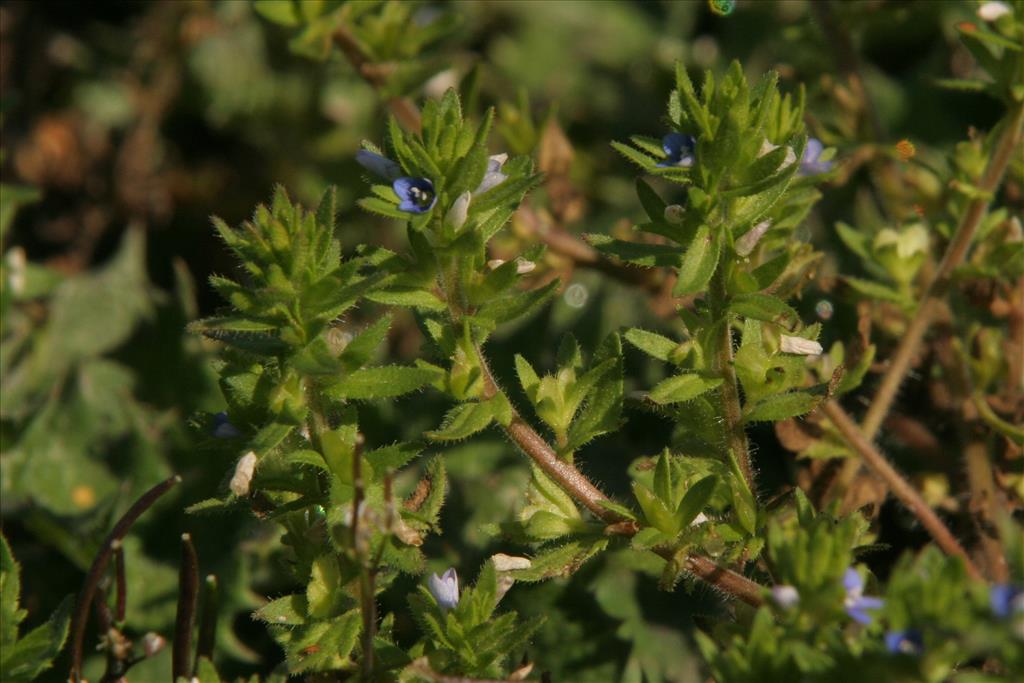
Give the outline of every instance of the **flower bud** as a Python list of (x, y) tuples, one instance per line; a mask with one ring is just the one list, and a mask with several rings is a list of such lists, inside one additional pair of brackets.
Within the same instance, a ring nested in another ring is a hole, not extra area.
[(772, 595), (772, 600), (780, 607), (784, 609), (789, 609), (796, 606), (799, 602), (800, 598), (799, 593), (796, 588), (790, 585), (778, 585), (773, 587), (771, 591)]
[(466, 191), (458, 197), (447, 212), (444, 220), (445, 226), (456, 232), (462, 228), (466, 221), (468, 214), (468, 210), (472, 196), (470, 192)]
[(442, 610), (446, 611), (454, 608), (459, 603), (459, 587), (457, 574), (455, 568), (449, 568), (443, 575), (439, 576), (435, 573), (428, 578), (428, 588), (430, 592), (437, 601)]
[(763, 236), (771, 226), (771, 221), (766, 220), (759, 223), (752, 228), (746, 233), (736, 240), (735, 249), (738, 255), (744, 257), (749, 255)]
[(801, 355), (820, 355), (823, 350), (822, 345), (816, 341), (794, 336), (780, 335), (780, 352)]
[(238, 497), (242, 497), (248, 495), (257, 462), (257, 456), (253, 451), (249, 451), (239, 459), (236, 465), (235, 471), (229, 485), (230, 490)]

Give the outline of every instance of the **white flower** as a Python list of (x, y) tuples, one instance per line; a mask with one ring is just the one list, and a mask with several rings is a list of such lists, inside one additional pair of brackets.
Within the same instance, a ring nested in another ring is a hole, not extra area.
[(468, 209), (473, 195), (467, 191), (460, 195), (451, 206), (444, 219), (445, 225), (454, 231), (458, 231), (465, 224), (468, 214)]
[(735, 247), (736, 251), (739, 256), (745, 257), (749, 255), (763, 236), (771, 226), (771, 221), (767, 220), (759, 223), (752, 228), (746, 233), (736, 240)]
[(663, 214), (664, 219), (669, 223), (678, 225), (683, 222), (685, 210), (681, 205), (675, 204), (665, 206)]
[(823, 350), (822, 344), (815, 341), (793, 336), (780, 335), (780, 351), (784, 353), (788, 353), (800, 355), (820, 355)]
[(248, 495), (257, 462), (257, 456), (253, 451), (249, 451), (238, 460), (234, 473), (229, 485), (230, 490), (238, 497)]
[(506, 153), (489, 156), (487, 170), (481, 183), (473, 193), (478, 195), (496, 186), (506, 180), (508, 176), (502, 173), (500, 170), (509, 157)]
[(981, 5), (978, 9), (977, 14), (982, 20), (992, 22), (1012, 12), (1011, 8), (1007, 3), (998, 1), (989, 1)]
[(784, 609), (788, 609), (793, 607), (799, 603), (800, 597), (796, 588), (790, 585), (777, 585), (772, 588), (772, 599), (778, 606)]
[(449, 610), (454, 608), (459, 602), (459, 587), (457, 574), (455, 568), (449, 568), (443, 575), (439, 576), (435, 573), (428, 578), (428, 588), (431, 593), (438, 603), (442, 610)]

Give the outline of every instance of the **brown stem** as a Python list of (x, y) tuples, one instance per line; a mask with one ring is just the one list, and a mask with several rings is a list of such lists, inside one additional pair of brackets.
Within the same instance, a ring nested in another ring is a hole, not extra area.
[(190, 678), (192, 674), (191, 666), (192, 658), (192, 632), (197, 604), (199, 580), (197, 555), (189, 533), (184, 533), (181, 537), (181, 563), (179, 573), (178, 598), (175, 625), (175, 636), (172, 645), (172, 683), (182, 677)]
[[(347, 27), (339, 25), (332, 34), (333, 39), (358, 74), (369, 84), (379, 91), (386, 85), (387, 79), (393, 69), (387, 65), (375, 63)], [(415, 104), (403, 97), (394, 97), (387, 100), (387, 105), (397, 120), (407, 129), (418, 133), (421, 128), (421, 115)]]
[(114, 552), (115, 570), (115, 621), (119, 624), (123, 624), (125, 619), (126, 607), (126, 583), (124, 553), (121, 541), (119, 540), (115, 542)]
[(968, 443), (965, 449), (966, 468), (971, 496), (969, 506), (974, 515), (979, 532), (981, 550), (984, 556), (989, 578), (998, 583), (1006, 583), (1009, 579), (1008, 565), (996, 529), (996, 523), (998, 516), (997, 494), (987, 446), (983, 439), (973, 438)]
[(834, 400), (823, 403), (823, 410), (848, 443), (857, 451), (866, 465), (881, 479), (887, 484), (892, 491), (920, 521), (936, 542), (947, 554), (961, 558), (969, 575), (978, 580), (982, 576), (967, 553), (945, 525), (911, 485), (905, 480), (871, 442), (846, 412)]
[(199, 619), (199, 626), (197, 640), (195, 665), (198, 669), (198, 661), (203, 658), (212, 658), (216, 640), (216, 630), (220, 599), (219, 583), (216, 575), (210, 574), (205, 577), (203, 596), (203, 603)]
[[(581, 503), (597, 517), (610, 525), (609, 529), (617, 534), (631, 536), (639, 531), (639, 527), (633, 522), (622, 517), (602, 504), (611, 500), (573, 465), (559, 458), (546, 440), (518, 415), (514, 411), (512, 421), (503, 429), (517, 446), (568, 493)], [(764, 588), (755, 582), (702, 556), (690, 555), (686, 561), (686, 569), (698, 577), (725, 592), (755, 607), (763, 604)], [(484, 398), (491, 398), (501, 391), (492, 375), (483, 352), (478, 348), (477, 352), (484, 379)], [(672, 559), (675, 555), (670, 547), (656, 551), (666, 559)]]
[(952, 273), (965, 259), (968, 249), (986, 212), (990, 200), (998, 188), (1014, 152), (1020, 142), (1022, 126), (1024, 122), (1024, 106), (1018, 105), (1007, 119), (1006, 126), (995, 147), (994, 152), (977, 186), (981, 195), (971, 201), (922, 299), (915, 315), (902, 338), (863, 421), (863, 432), (870, 440), (875, 437), (894, 401), (900, 385), (930, 326), (935, 312), (950, 287)]
[(71, 626), (71, 661), (69, 676), (70, 683), (79, 683), (85, 631), (90, 606), (95, 596), (100, 581), (109, 563), (114, 547), (114, 542), (122, 539), (135, 521), (159, 499), (164, 493), (181, 481), (181, 476), (174, 475), (153, 487), (139, 498), (125, 513), (106, 537), (88, 572), (77, 600)]

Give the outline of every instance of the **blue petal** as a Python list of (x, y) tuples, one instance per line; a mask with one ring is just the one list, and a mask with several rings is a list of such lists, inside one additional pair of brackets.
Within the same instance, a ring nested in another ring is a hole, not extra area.
[(656, 165), (662, 167), (680, 166), (687, 167), (692, 166), (694, 159), (694, 153), (696, 146), (696, 139), (692, 136), (674, 132), (663, 136), (662, 147), (666, 155), (666, 159)]
[(401, 177), (393, 181), (392, 186), (400, 201), (398, 208), (402, 211), (419, 214), (427, 212), (432, 209), (437, 200), (433, 184), (428, 178)]
[(1005, 618), (1010, 615), (1013, 601), (1020, 592), (1017, 588), (1009, 584), (1000, 584), (990, 587), (990, 603), (993, 613), (1000, 618)]
[(854, 568), (850, 567), (844, 572), (843, 583), (844, 587), (847, 593), (864, 589), (863, 588), (863, 581), (859, 574)]
[(897, 654), (919, 654), (923, 649), (924, 645), (921, 633), (912, 629), (901, 631), (891, 631), (885, 634), (884, 639), (886, 648), (889, 652)]
[(868, 596), (865, 596), (858, 599), (854, 602), (853, 608), (858, 609), (881, 609), (884, 605), (884, 600), (880, 598)]
[(356, 153), (356, 161), (365, 168), (371, 172), (381, 177), (392, 181), (402, 175), (402, 170), (399, 164), (387, 158), (368, 150), (363, 149)]
[(850, 617), (859, 623), (866, 625), (870, 624), (872, 621), (872, 617), (860, 609), (853, 607), (849, 607), (846, 611)]
[(822, 142), (815, 138), (809, 138), (803, 152), (800, 162), (799, 175), (804, 176), (826, 173), (832, 169), (832, 160), (821, 161), (819, 159), (824, 150), (824, 146)]
[(227, 413), (222, 411), (216, 414), (213, 419), (213, 426), (212, 435), (216, 438), (233, 438), (241, 436), (241, 432), (229, 421)]

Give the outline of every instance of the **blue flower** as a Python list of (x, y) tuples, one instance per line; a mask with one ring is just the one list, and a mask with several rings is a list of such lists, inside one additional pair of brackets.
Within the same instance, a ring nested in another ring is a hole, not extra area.
[(394, 181), (403, 175), (402, 167), (395, 162), (380, 155), (365, 149), (361, 149), (356, 155), (356, 161), (366, 169), (375, 174), (390, 181)]
[(217, 438), (233, 438), (241, 436), (241, 432), (229, 420), (227, 413), (222, 411), (214, 415), (213, 424), (212, 435)]
[(432, 209), (437, 199), (432, 181), (425, 178), (401, 177), (394, 180), (392, 184), (393, 189), (400, 199), (398, 209), (402, 211), (419, 214), (424, 213)]
[(821, 160), (820, 157), (824, 150), (824, 146), (822, 142), (815, 138), (809, 138), (804, 149), (800, 162), (799, 175), (806, 176), (826, 173), (832, 169), (832, 160)]
[(437, 601), (442, 610), (446, 611), (454, 608), (459, 603), (459, 589), (457, 573), (454, 568), (449, 568), (443, 575), (439, 576), (435, 573), (428, 578), (428, 588), (430, 592)]
[(915, 655), (920, 654), (923, 650), (924, 646), (922, 634), (918, 631), (914, 629), (908, 629), (899, 631), (891, 631), (886, 633), (884, 639), (886, 649), (890, 652), (896, 654), (908, 654)]
[(1010, 616), (1012, 612), (1024, 612), (1024, 589), (1010, 584), (998, 584), (990, 587), (990, 603), (993, 613), (1000, 618), (1006, 618)]
[(663, 167), (669, 167), (674, 166), (689, 167), (693, 165), (696, 146), (696, 139), (692, 136), (676, 132), (665, 135), (662, 141), (662, 147), (666, 155), (665, 161), (659, 162), (656, 166)]
[(863, 596), (863, 581), (858, 572), (851, 567), (846, 570), (843, 579), (843, 584), (846, 591), (844, 606), (848, 615), (856, 621), (866, 625), (871, 623), (872, 617), (864, 610), (879, 609), (885, 604), (882, 599), (875, 597)]

